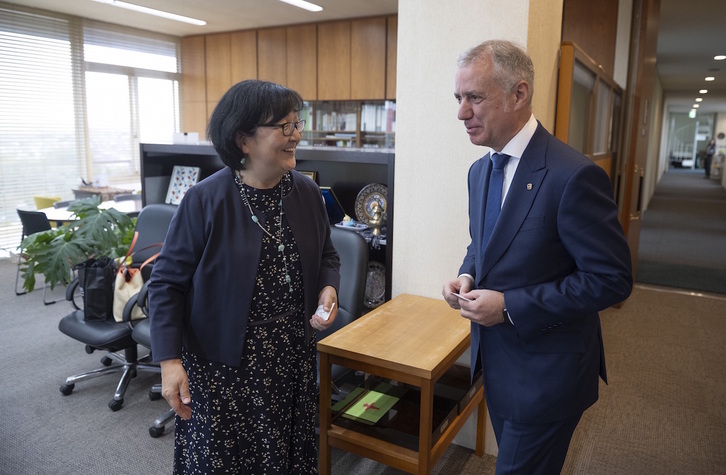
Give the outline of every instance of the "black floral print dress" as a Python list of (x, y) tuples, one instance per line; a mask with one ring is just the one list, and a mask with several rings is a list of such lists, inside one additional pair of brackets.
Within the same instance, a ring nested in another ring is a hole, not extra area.
[[(256, 215), (265, 217), (264, 226), (273, 237), (263, 232), (261, 256), (245, 339), (244, 353), (240, 367), (231, 367), (220, 363), (208, 361), (188, 352), (183, 353), (182, 361), (189, 377), (192, 397), (192, 420), (185, 421), (177, 417), (174, 472), (188, 474), (313, 474), (318, 472), (317, 439), (315, 428), (317, 405), (315, 335), (307, 342), (304, 334), (308, 317), (304, 312), (301, 263), (296, 244), (287, 220), (280, 212), (281, 194), (290, 190), (289, 174), (273, 189), (255, 189), (241, 184)], [(282, 254), (279, 249), (278, 232), (285, 247)]]

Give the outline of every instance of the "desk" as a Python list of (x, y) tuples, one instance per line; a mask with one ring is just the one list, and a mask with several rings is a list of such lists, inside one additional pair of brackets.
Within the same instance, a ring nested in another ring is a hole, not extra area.
[[(105, 209), (114, 208), (123, 213), (134, 215), (138, 214), (142, 207), (141, 202), (136, 200), (129, 200), (116, 202), (111, 200), (102, 202), (100, 206), (101, 209)], [(77, 219), (72, 212), (68, 211), (68, 207), (57, 208), (50, 207), (37, 210), (45, 213), (49, 221), (59, 224), (71, 222)]]
[[(478, 406), (476, 455), (483, 456), (486, 406), (483, 388), (479, 388), (474, 396), (434, 443), (432, 439), (434, 384), (455, 362), (469, 346), (470, 322), (460, 316), (459, 312), (450, 308), (443, 300), (407, 295), (400, 295), (320, 341), (317, 346), (320, 356), (320, 474), (329, 475), (331, 469), (330, 447), (335, 447), (366, 457), (411, 473), (428, 474), (471, 414)], [(335, 425), (331, 419), (331, 363), (420, 387), (421, 398), (419, 447), (416, 451)]]

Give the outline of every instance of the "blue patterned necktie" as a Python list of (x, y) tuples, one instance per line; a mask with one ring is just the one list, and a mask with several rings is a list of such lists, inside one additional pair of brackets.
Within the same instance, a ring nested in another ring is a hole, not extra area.
[(488, 187), (485, 215), (483, 239), (484, 246), (487, 246), (500, 213), (503, 192), (504, 172), (504, 168), (509, 160), (510, 156), (505, 154), (493, 153), (491, 157), (493, 163), (493, 167), (491, 171)]

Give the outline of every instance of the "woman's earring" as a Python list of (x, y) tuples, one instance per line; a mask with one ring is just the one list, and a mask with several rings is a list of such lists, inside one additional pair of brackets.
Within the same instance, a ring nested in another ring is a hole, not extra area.
[(246, 159), (246, 157), (242, 157), (240, 160), (240, 165), (244, 166)]

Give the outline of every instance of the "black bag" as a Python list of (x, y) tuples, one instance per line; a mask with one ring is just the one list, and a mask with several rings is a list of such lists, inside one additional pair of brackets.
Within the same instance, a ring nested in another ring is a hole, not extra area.
[(108, 318), (113, 318), (113, 307), (114, 285), (117, 269), (115, 260), (109, 257), (102, 257), (98, 259), (91, 259), (73, 267), (78, 272), (78, 278), (81, 296), (83, 300), (85, 320), (105, 320)]

